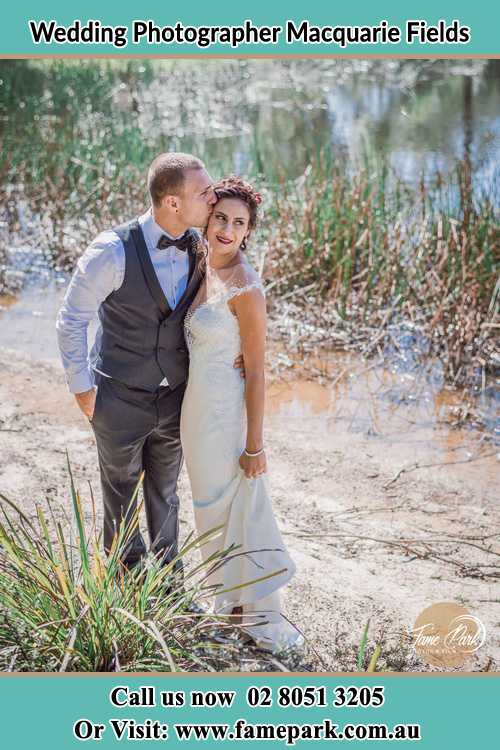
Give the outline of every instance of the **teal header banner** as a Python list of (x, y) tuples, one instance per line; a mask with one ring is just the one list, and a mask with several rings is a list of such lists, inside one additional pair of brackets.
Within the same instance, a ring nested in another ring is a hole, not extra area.
[(243, 745), (274, 748), (335, 742), (340, 745), (390, 747), (395, 742), (398, 747), (418, 746), (420, 750), (488, 748), (498, 747), (497, 715), (500, 675), (371, 675), (361, 676), (282, 673), (213, 675), (201, 674), (156, 675), (18, 675), (4, 676), (0, 682), (2, 713), (2, 746), (19, 750), (89, 747), (113, 748), (119, 745), (182, 747), (238, 747)]
[(84, 4), (27, 1), (20, 5), (5, 4), (0, 29), (0, 52), (1, 56), (70, 55), (151, 55), (155, 56), (198, 55), (314, 55), (369, 56), (373, 55), (463, 56), (479, 55), (491, 57), (500, 55), (498, 36), (500, 5), (479, 0), (474, 3), (422, 0), (418, 3), (380, 2), (325, 3), (315, 0), (305, 3), (295, 1), (238, 3), (233, 2), (168, 4), (157, 0), (143, 4), (124, 2), (117, 5), (108, 5), (92, 0)]

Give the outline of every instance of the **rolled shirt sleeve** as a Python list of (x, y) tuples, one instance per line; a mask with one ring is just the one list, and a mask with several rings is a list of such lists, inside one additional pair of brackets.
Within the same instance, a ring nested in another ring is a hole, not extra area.
[(111, 230), (99, 235), (86, 250), (79, 260), (58, 314), (56, 324), (58, 343), (62, 362), (70, 392), (79, 393), (92, 389), (94, 382), (94, 374), (89, 360), (88, 345), (88, 328), (90, 323), (96, 316), (101, 304), (111, 293), (122, 285), (125, 271), (125, 257), (123, 245), (119, 237)]

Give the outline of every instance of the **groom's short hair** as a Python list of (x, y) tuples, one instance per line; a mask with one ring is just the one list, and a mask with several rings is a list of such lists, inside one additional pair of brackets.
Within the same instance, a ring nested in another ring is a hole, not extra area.
[(152, 202), (157, 207), (165, 195), (179, 195), (182, 191), (185, 179), (185, 171), (193, 169), (205, 169), (204, 164), (200, 159), (190, 154), (178, 152), (169, 152), (158, 155), (153, 161), (148, 172), (148, 187)]

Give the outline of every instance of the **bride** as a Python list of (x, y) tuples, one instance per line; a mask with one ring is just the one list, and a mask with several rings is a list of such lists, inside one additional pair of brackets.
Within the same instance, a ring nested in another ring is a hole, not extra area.
[[(185, 333), (190, 355), (189, 376), (181, 413), (181, 442), (192, 490), (196, 528), (199, 536), (217, 526), (223, 527), (202, 546), (202, 555), (205, 560), (217, 551), (234, 545), (221, 565), (207, 577), (206, 584), (217, 586), (213, 607), (215, 613), (229, 614), (260, 647), (273, 651), (304, 643), (301, 634), (281, 613), (280, 589), (292, 578), (296, 568), (284, 545), (273, 513), (266, 475), (267, 466), (263, 442), (263, 425), (265, 389), (264, 370), (266, 326), (266, 307), (263, 287), (258, 275), (245, 258), (246, 243), (255, 225), (261, 197), (248, 183), (236, 177), (229, 177), (214, 186), (217, 200), (206, 229), (206, 277), (186, 316)], [(239, 353), (244, 355), (245, 380), (232, 364)]]

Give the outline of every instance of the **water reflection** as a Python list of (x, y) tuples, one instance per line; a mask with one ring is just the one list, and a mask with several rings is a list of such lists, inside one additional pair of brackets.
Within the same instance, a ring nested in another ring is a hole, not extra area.
[[(416, 465), (438, 467), (449, 464), (461, 476), (474, 480), (479, 491), (491, 491), (498, 481), (500, 455), (494, 441), (485, 440), (483, 434), (452, 426), (453, 414), (463, 406), (460, 394), (439, 387), (415, 390), (414, 378), (390, 368), (383, 362), (366, 365), (359, 356), (337, 352), (329, 355), (329, 365), (335, 367), (342, 375), (335, 385), (300, 380), (300, 375), (285, 382), (274, 383), (269, 387), (266, 399), (268, 417), (273, 424), (280, 425), (291, 434), (300, 433), (303, 442), (320, 440), (326, 451), (336, 447), (347, 451), (350, 443), (364, 446), (368, 456), (371, 445), (383, 445), (393, 458), (399, 458), (402, 467)], [(406, 394), (404, 398), (393, 399), (393, 393)]]
[(492, 159), (498, 158), (500, 139), (500, 61), (396, 61), (338, 61), (294, 61), (292, 66), (280, 61), (247, 61), (240, 66), (230, 61), (223, 61), (201, 72), (194, 66), (184, 71), (174, 66), (167, 75), (160, 72), (142, 97), (140, 108), (143, 127), (175, 138), (181, 148), (198, 148), (216, 164), (231, 164), (232, 168), (295, 177), (300, 175), (313, 156), (328, 144), (344, 151), (354, 160), (365, 154), (389, 157), (391, 166), (405, 179), (416, 182), (423, 170), (429, 174), (450, 169), (456, 159), (468, 154), (480, 168), (479, 180), (487, 179)]

